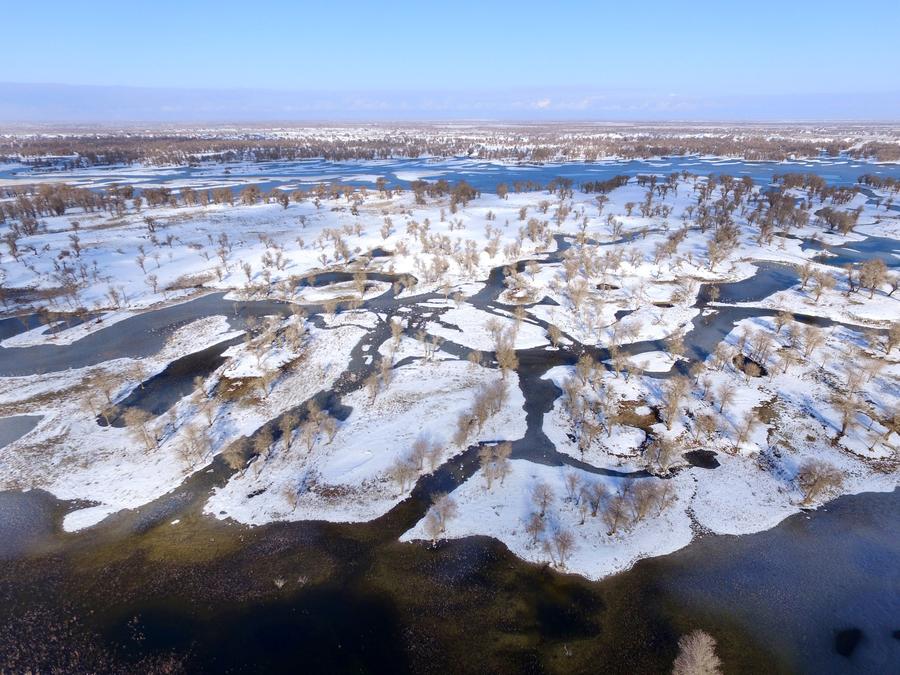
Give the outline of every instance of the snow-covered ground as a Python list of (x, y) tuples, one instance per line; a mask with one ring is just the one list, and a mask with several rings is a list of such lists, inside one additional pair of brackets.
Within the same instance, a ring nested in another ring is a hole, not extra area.
[[(288, 447), (281, 447), (237, 476), (210, 498), (206, 511), (256, 525), (275, 519), (318, 519), (338, 521), (366, 521), (380, 516), (409, 494), (418, 475), (429, 472), (466, 447), (454, 443), (452, 436), (459, 416), (471, 407), (474, 390), (502, 380), (499, 372), (438, 354), (434, 360), (414, 363), (394, 369), (387, 384), (373, 397), (367, 389), (360, 389), (345, 397), (343, 403), (354, 408), (347, 420), (339, 423), (334, 438), (317, 440), (310, 449), (303, 438), (295, 438)], [(508, 393), (501, 410), (487, 420), (486, 424), (466, 441), (520, 438), (525, 432), (524, 401), (514, 374), (503, 381)], [(402, 485), (392, 478), (392, 467), (409, 456), (417, 439), (425, 440), (436, 455), (413, 459), (413, 473)]]
[(518, 323), (509, 317), (494, 315), (466, 304), (459, 308), (451, 308), (442, 314), (441, 323), (431, 322), (426, 326), (429, 333), (469, 348), (481, 351), (493, 351), (496, 346), (495, 335), (515, 335), (515, 349), (526, 349), (546, 345), (548, 341), (544, 329), (529, 322)]
[[(99, 505), (76, 511), (66, 517), (66, 529), (82, 529), (123, 508), (136, 508), (177, 487), (189, 475), (208, 464), (212, 453), (238, 438), (251, 434), (269, 419), (304, 400), (320, 389), (327, 389), (347, 366), (350, 351), (365, 332), (351, 325), (327, 331), (312, 329), (304, 360), (310, 365), (281, 371), (268, 395), (237, 404), (213, 398), (183, 397), (164, 417), (146, 422), (148, 431), (157, 442), (146, 443), (133, 427), (99, 426), (96, 419), (107, 404), (92, 385), (101, 379), (110, 384), (114, 403), (139, 386), (138, 376), (146, 380), (173, 360), (241, 334), (230, 330), (224, 316), (198, 320), (176, 331), (159, 355), (141, 360), (142, 370), (136, 375), (133, 359), (119, 359), (88, 368), (24, 377), (0, 378), (0, 404), (7, 410), (34, 410), (45, 416), (35, 429), (0, 453), (0, 489), (44, 488), (60, 498), (94, 501)], [(252, 375), (256, 364), (249, 359), (231, 359), (204, 385), (210, 391), (219, 377)], [(188, 447), (184, 434), (193, 428), (208, 439), (208, 447), (200, 440), (196, 448)], [(277, 364), (269, 357), (263, 364)], [(211, 418), (205, 417), (208, 406)]]
[[(686, 474), (672, 480), (674, 502), (659, 511), (656, 507), (640, 522), (611, 534), (604, 520), (587, 512), (582, 519), (581, 500), (569, 496), (566, 484), (566, 474), (575, 476), (582, 482), (600, 483), (608, 494), (621, 488), (622, 480), (597, 477), (579, 470), (545, 466), (521, 460), (512, 460), (509, 474), (502, 483), (496, 483), (488, 490), (482, 476), (477, 474), (452, 493), (461, 515), (448, 521), (443, 537), (452, 538), (476, 535), (492, 536), (503, 542), (518, 556), (534, 562), (558, 562), (559, 555), (553, 548), (553, 534), (560, 531), (572, 532), (575, 544), (563, 568), (597, 579), (627, 569), (639, 558), (669, 553), (687, 545), (692, 539), (690, 520), (683, 510), (694, 482)], [(541, 521), (542, 529), (536, 538), (527, 526), (530, 518), (540, 510), (531, 496), (536, 485), (547, 485), (552, 493), (552, 498)], [(403, 535), (402, 540), (429, 539), (421, 523)], [(642, 481), (657, 481), (651, 477)]]
[[(380, 517), (409, 495), (418, 480), (472, 446), (524, 439), (526, 394), (514, 363), (460, 358), (460, 349), (493, 353), (500, 348), (570, 350), (572, 359), (541, 374), (563, 392), (543, 416), (542, 431), (571, 468), (496, 457), (449, 495), (457, 507), (436, 536), (432, 512), (403, 536), (409, 540), (482, 534), (497, 537), (518, 555), (598, 578), (626, 568), (640, 557), (665, 554), (689, 543), (697, 531), (738, 534), (769, 528), (790, 514), (841, 493), (892, 489), (897, 483), (900, 356), (888, 330), (900, 320), (900, 293), (892, 292), (897, 270), (881, 270), (871, 288), (849, 289), (846, 271), (812, 260), (821, 252), (802, 243), (814, 237), (829, 245), (900, 235), (897, 213), (857, 196), (835, 196), (795, 187), (786, 191), (793, 210), (766, 225), (768, 203), (755, 187), (709, 186), (706, 178), (661, 176), (655, 186), (633, 180), (607, 194), (525, 192), (472, 197), (467, 203), (372, 189), (341, 196), (308, 193), (301, 202), (128, 208), (120, 215), (78, 211), (40, 218), (35, 231), (10, 237), (0, 265), (9, 310), (42, 309), (45, 324), (59, 326), (59, 313), (84, 311), (104, 317), (50, 333), (44, 326), (9, 336), (0, 345), (11, 352), (39, 345), (75, 346), (85, 337), (146, 312), (216, 290), (237, 303), (288, 301), (239, 332), (221, 315), (174, 326), (163, 350), (145, 359), (111, 359), (88, 368), (0, 379), (0, 414), (42, 414), (38, 427), (0, 450), (0, 489), (44, 488), (59, 497), (96, 503), (67, 516), (66, 529), (86, 528), (119, 509), (136, 508), (164, 494), (224, 452), (236, 473), (210, 494), (205, 512), (251, 525), (281, 520), (365, 521)], [(701, 312), (700, 286), (751, 279), (760, 261), (781, 263), (809, 276), (739, 306), (767, 311), (739, 321), (704, 364), (692, 363), (680, 344)], [(126, 426), (98, 426), (97, 419), (177, 358), (244, 334), (219, 365), (157, 419), (128, 418)], [(808, 497), (800, 470), (812, 460), (824, 462), (843, 478)], [(311, 397), (341, 382), (340, 415), (304, 407)], [(854, 214), (858, 225), (843, 235), (820, 221), (823, 207)], [(499, 406), (459, 437), (457, 427), (503, 385)], [(383, 337), (362, 347), (364, 374), (348, 369), (356, 346), (374, 332)], [(850, 326), (814, 327), (775, 312), (832, 319)], [(535, 522), (534, 485), (547, 486), (553, 495)], [(714, 452), (716, 468), (695, 467), (689, 451)], [(495, 302), (484, 302), (492, 270), (503, 271)], [(271, 420), (286, 424), (287, 437), (269, 438), (262, 430)], [(585, 515), (585, 497), (571, 485), (604, 493)], [(264, 179), (236, 165), (234, 185)], [(644, 353), (623, 356), (616, 347), (647, 341)], [(200, 170), (178, 188), (210, 187)], [(656, 501), (645, 511), (635, 500), (652, 492)], [(600, 365), (584, 357), (594, 348), (604, 349)], [(145, 180), (156, 180), (154, 169), (133, 168)], [(608, 521), (616, 507), (625, 514), (614, 529)], [(371, 180), (360, 162), (352, 179)], [(502, 464), (501, 478), (486, 475)], [(366, 256), (377, 247), (390, 255)]]

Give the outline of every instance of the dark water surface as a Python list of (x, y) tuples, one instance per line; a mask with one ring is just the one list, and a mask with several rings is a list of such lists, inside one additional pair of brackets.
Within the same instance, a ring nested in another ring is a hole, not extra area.
[[(631, 570), (595, 584), (519, 561), (497, 542), (481, 537), (442, 543), (437, 548), (396, 543), (393, 523), (418, 510), (415, 496), (372, 524), (282, 523), (250, 529), (200, 516), (189, 495), (175, 511), (123, 514), (81, 535), (59, 535), (52, 525), (63, 509), (44, 493), (0, 493), (0, 505), (33, 533), (29, 556), (9, 558), (0, 575), (0, 654), (18, 654), (23, 642), (38, 634), (64, 637), (65, 650), (43, 648), (9, 663), (72, 666), (71, 650), (81, 650), (92, 669), (145, 671), (166, 665), (193, 672), (669, 672), (678, 635), (701, 626), (715, 635), (729, 672), (895, 673), (900, 647), (892, 633), (900, 628), (900, 491), (843, 497), (816, 512), (791, 517), (772, 530), (742, 537), (708, 536), (673, 554), (640, 562)], [(848, 655), (846, 636), (861, 635)]]
[(21, 415), (15, 416), (0, 418), (0, 448), (5, 446), (20, 438), (35, 428), (42, 417), (41, 415)]
[[(665, 589), (687, 607), (720, 615), (726, 612), (774, 650), (784, 653), (797, 671), (823, 673), (883, 673), (900, 671), (900, 641), (894, 634), (900, 627), (900, 489), (890, 493), (872, 493), (837, 499), (815, 513), (793, 515), (776, 528), (747, 537), (706, 537), (663, 561)], [(859, 631), (859, 639), (853, 651), (848, 652), (850, 631)]]
[(887, 237), (870, 236), (858, 241), (852, 241), (845, 244), (829, 246), (817, 241), (806, 241), (801, 247), (824, 251), (821, 255), (816, 256), (814, 260), (825, 264), (842, 267), (848, 264), (856, 265), (873, 258), (881, 259), (888, 268), (900, 268), (900, 241)]

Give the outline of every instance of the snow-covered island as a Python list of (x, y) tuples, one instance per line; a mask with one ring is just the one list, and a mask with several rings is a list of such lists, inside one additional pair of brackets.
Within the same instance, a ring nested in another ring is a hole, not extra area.
[(36, 426), (0, 449), (0, 490), (40, 489), (87, 504), (65, 517), (72, 532), (158, 499), (213, 462), (228, 464), (228, 478), (210, 490), (204, 512), (251, 526), (279, 520), (369, 521), (384, 516), (406, 499), (418, 503), (419, 517), (400, 537), (415, 546), (472, 535), (494, 536), (521, 558), (598, 579), (628, 568), (640, 558), (672, 552), (709, 533), (745, 534), (771, 528), (787, 516), (845, 493), (893, 490), (900, 482), (900, 305), (898, 181), (873, 179), (838, 188), (811, 174), (787, 173), (770, 186), (724, 175), (712, 179), (684, 171), (582, 182), (499, 184), (490, 193), (428, 171), (379, 179), (360, 161), (346, 181), (266, 184), (251, 164), (234, 164), (227, 183), (196, 170), (189, 178), (153, 183), (158, 166), (124, 166), (113, 180), (89, 169), (71, 172), (78, 187), (41, 176), (0, 182), (2, 296), (7, 310), (0, 352), (0, 416), (40, 415)]

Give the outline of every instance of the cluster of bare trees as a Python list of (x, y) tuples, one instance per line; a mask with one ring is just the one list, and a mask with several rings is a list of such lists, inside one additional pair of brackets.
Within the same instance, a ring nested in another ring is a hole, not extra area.
[(333, 441), (339, 427), (338, 420), (320, 406), (315, 399), (310, 399), (304, 409), (299, 412), (289, 411), (280, 416), (275, 425), (265, 425), (254, 434), (251, 439), (243, 438), (229, 446), (232, 455), (224, 456), (225, 461), (231, 463), (231, 459), (235, 457), (242, 458), (239, 467), (243, 470), (245, 461), (249, 457), (253, 462), (254, 470), (258, 475), (267, 463), (280, 452), (288, 453), (297, 441), (307, 453), (311, 453), (317, 443), (323, 442), (327, 445)]
[(864, 185), (877, 189), (884, 190), (895, 194), (900, 192), (900, 179), (887, 176), (880, 176), (872, 174), (866, 174), (858, 178), (857, 182)]
[[(734, 215), (739, 210), (751, 224), (759, 225), (759, 239), (769, 241), (776, 228), (784, 229), (806, 223), (812, 198), (831, 199), (835, 206), (818, 212), (819, 219), (827, 223), (845, 212), (837, 207), (852, 195), (852, 189), (827, 187), (820, 178), (801, 174), (782, 176), (779, 190), (807, 189), (811, 202), (796, 207), (793, 197), (773, 189), (759, 199), (749, 180), (716, 175), (702, 180), (694, 176), (693, 188), (698, 202), (686, 208), (681, 218), (693, 218), (702, 231), (713, 230), (707, 249), (711, 269), (730, 255), (739, 240)], [(604, 278), (623, 263), (623, 249), (606, 249), (600, 256), (595, 247), (581, 246), (569, 248), (564, 257), (566, 292), (574, 310), (587, 322), (587, 330), (596, 330), (603, 315), (605, 283), (600, 285), (600, 297), (595, 297), (587, 280), (596, 275)], [(479, 268), (481, 252), (475, 240), (452, 239), (445, 234), (430, 233), (428, 218), (423, 224), (410, 219), (406, 233), (418, 239), (426, 258), (415, 257), (418, 273), (428, 282), (438, 282), (451, 268), (451, 260), (470, 275)], [(120, 208), (130, 198), (136, 211), (145, 203), (147, 207), (195, 206), (218, 202), (235, 203), (234, 191), (226, 188), (210, 192), (186, 188), (177, 194), (167, 187), (149, 188), (139, 194), (130, 186), (113, 186), (102, 192), (99, 203), (93, 196), (86, 208)], [(366, 196), (366, 189), (321, 184), (308, 192), (274, 189), (264, 194), (257, 185), (246, 186), (240, 193), (241, 203), (302, 201), (344, 197), (355, 206)], [(71, 247), (61, 252), (55, 275), (75, 306), (80, 306), (79, 289), (90, 280), (98, 281), (98, 270), (78, 262), (83, 247), (77, 230), (70, 235)], [(177, 237), (159, 234), (165, 224), (149, 214), (144, 219), (154, 251), (140, 250), (136, 261), (145, 274), (146, 285), (153, 292), (202, 284), (202, 279), (181, 279), (166, 285), (147, 267), (151, 258), (160, 266), (160, 246), (172, 247)], [(260, 235), (266, 247), (259, 272), (248, 263), (241, 264), (249, 293), (271, 293), (273, 271), (284, 271), (287, 260), (282, 247), (271, 238)], [(54, 213), (94, 192), (73, 190), (63, 185), (40, 185), (35, 195), (20, 193), (26, 213)], [(690, 176), (684, 171), (661, 179), (656, 176), (638, 176), (637, 183), (648, 190), (639, 205), (642, 214), (667, 218), (671, 208), (658, 200), (679, 189), (679, 180)], [(322, 265), (348, 261), (358, 253), (345, 242), (346, 235), (361, 235), (361, 224), (325, 229), (316, 240)], [(530, 240), (539, 251), (553, 244), (549, 220), (530, 219), (520, 228), (516, 240), (502, 249), (507, 260), (519, 259), (524, 241)], [(890, 295), (900, 284), (900, 276), (887, 274), (882, 261), (867, 262), (857, 273), (847, 271), (850, 292), (861, 286), (870, 290), (870, 297), (884, 282), (891, 285)], [(450, 196), (452, 204), (465, 204), (478, 193), (463, 181), (455, 184), (440, 181), (415, 185), (428, 196)], [(570, 179), (556, 178), (546, 188), (560, 199), (554, 217), (558, 227), (574, 211), (564, 202), (573, 193)], [(670, 232), (652, 253), (656, 264), (677, 255), (678, 248), (688, 232), (685, 226)], [(533, 300), (534, 292), (524, 275), (511, 268), (505, 280), (513, 296), (526, 301)], [(810, 284), (816, 300), (836, 283), (830, 274), (810, 269), (803, 276), (803, 288)], [(213, 272), (221, 281), (229, 270), (233, 245), (223, 233), (216, 242), (208, 235), (222, 263)], [(18, 260), (29, 251), (17, 245), (23, 223), (16, 223), (4, 237), (12, 256)], [(492, 259), (500, 250), (500, 229), (488, 225), (489, 242), (483, 249)], [(119, 306), (124, 303), (124, 288), (109, 286), (110, 305)], [(588, 219), (581, 210), (579, 241), (584, 244)], [(367, 288), (363, 276), (354, 281), (361, 298)], [(640, 264), (640, 254), (633, 249), (629, 263)], [(601, 214), (607, 197), (602, 193), (597, 199)], [(551, 202), (544, 200), (538, 210), (547, 214)], [(607, 218), (614, 230), (621, 227), (610, 213)], [(685, 289), (678, 301), (690, 298), (690, 289)], [(212, 255), (201, 245), (200, 253), (208, 260)], [(379, 190), (388, 191), (386, 181), (379, 182)], [(397, 244), (397, 253), (403, 253), (404, 241)], [(624, 183), (625, 177), (617, 177), (612, 183)], [(386, 217), (386, 232), (394, 230)], [(290, 279), (278, 283), (290, 287)]]
[(427, 463), (428, 471), (433, 471), (439, 466), (442, 455), (445, 449), (444, 443), (438, 439), (434, 439), (422, 434), (415, 439), (408, 451), (398, 457), (391, 465), (388, 470), (388, 475), (397, 485), (401, 493), (406, 491), (407, 487), (424, 471)]
[(264, 368), (263, 358), (272, 350), (282, 348), (292, 355), (292, 362), (296, 364), (305, 357), (308, 338), (304, 311), (298, 307), (294, 307), (294, 317), (285, 326), (280, 316), (269, 316), (259, 322), (255, 317), (248, 317), (245, 322), (244, 345), (246, 352), (254, 357), (256, 365), (262, 372), (254, 379), (260, 395), (264, 399), (268, 397), (275, 382), (280, 374), (280, 369)]
[(573, 533), (567, 528), (557, 523), (551, 523), (548, 517), (548, 511), (554, 504), (556, 497), (552, 489), (547, 483), (539, 482), (532, 486), (530, 497), (535, 510), (526, 518), (524, 528), (530, 538), (530, 546), (539, 545), (554, 565), (565, 568), (566, 562), (575, 547), (575, 538)]
[(630, 177), (623, 175), (617, 175), (610, 179), (593, 181), (583, 183), (581, 187), (582, 191), (588, 193), (596, 193), (607, 194), (618, 188), (627, 184)]
[(575, 438), (582, 456), (600, 434), (605, 432), (607, 436), (611, 436), (615, 426), (619, 423), (618, 405), (608, 388), (603, 385), (601, 376), (603, 369), (590, 355), (584, 354), (579, 360), (576, 366), (575, 375), (564, 382), (561, 409), (570, 422), (572, 434)]
[[(831, 290), (835, 288), (837, 284), (837, 280), (832, 274), (827, 271), (814, 268), (811, 264), (807, 263), (799, 268), (799, 275), (801, 283), (801, 290), (805, 290), (809, 286), (815, 302), (818, 303), (823, 292)], [(851, 276), (851, 285), (852, 283), (852, 274)]]
[(657, 516), (674, 503), (676, 497), (674, 489), (668, 480), (646, 480), (642, 481), (626, 481), (616, 493), (612, 494), (606, 499), (601, 515), (609, 535), (613, 535), (622, 530), (627, 530), (652, 515)]
[[(797, 364), (811, 360), (825, 343), (829, 332), (814, 325), (804, 325), (796, 322), (790, 312), (781, 311), (773, 318), (774, 334), (765, 329), (740, 331), (734, 346), (723, 342), (718, 345), (706, 364), (696, 364), (691, 368), (696, 393), (711, 406), (712, 413), (696, 412), (689, 417), (695, 443), (724, 430), (725, 415), (734, 402), (735, 391), (727, 382), (715, 387), (707, 369), (720, 370), (731, 368), (742, 372), (747, 379), (764, 375), (767, 369), (769, 378), (787, 373)], [(885, 363), (869, 354), (880, 351), (889, 352), (900, 340), (900, 322), (895, 322), (887, 331), (870, 333), (867, 347), (857, 345), (848, 347), (843, 379), (823, 371), (822, 376), (830, 391), (825, 401), (836, 412), (838, 421), (835, 426), (839, 439), (856, 427), (863, 426), (869, 450), (893, 434), (897, 412), (890, 410), (882, 412), (864, 396), (864, 386), (883, 370)], [(760, 422), (758, 409), (752, 409), (743, 416), (730, 421), (734, 436), (733, 450), (737, 451)], [(675, 407), (669, 384), (663, 390), (661, 410), (667, 419)]]
[(509, 460), (512, 453), (512, 445), (509, 441), (496, 444), (484, 445), (479, 449), (479, 459), (481, 472), (485, 481), (486, 489), (490, 491), (495, 481), (499, 480), (502, 485), (511, 469)]
[(6, 161), (24, 160), (33, 165), (64, 168), (121, 163), (198, 164), (203, 161), (263, 161), (320, 158), (336, 160), (434, 156), (535, 161), (582, 158), (589, 161), (605, 157), (641, 158), (690, 154), (777, 160), (846, 153), (854, 157), (896, 161), (900, 155), (896, 141), (874, 136), (888, 134), (893, 130), (832, 129), (816, 139), (821, 130), (797, 126), (676, 127), (653, 125), (634, 125), (628, 129), (600, 124), (546, 123), (529, 125), (451, 129), (426, 125), (368, 126), (364, 134), (351, 127), (346, 134), (313, 127), (292, 130), (291, 134), (263, 128), (236, 132), (231, 129), (170, 129), (92, 130), (88, 133), (9, 135), (0, 140), (0, 159)]
[(119, 190), (96, 192), (87, 189), (77, 188), (61, 183), (42, 183), (35, 186), (31, 185), (8, 187), (4, 190), (7, 199), (0, 200), (0, 225), (8, 221), (13, 232), (27, 236), (37, 232), (39, 218), (47, 216), (60, 216), (65, 214), (67, 209), (79, 208), (86, 212), (104, 211), (113, 215), (123, 215), (126, 205), (125, 200), (132, 196)]
[[(599, 518), (605, 528), (608, 537), (629, 529), (650, 517), (657, 517), (675, 502), (676, 495), (671, 483), (666, 480), (650, 479), (623, 481), (619, 489), (612, 493), (600, 479), (587, 478), (574, 471), (568, 471), (564, 478), (565, 494), (562, 498), (580, 513), (580, 525), (585, 525), (588, 518)], [(575, 539), (569, 530), (557, 524), (557, 519), (552, 517), (557, 507), (557, 496), (551, 486), (543, 481), (533, 484), (530, 494), (533, 510), (525, 519), (524, 528), (529, 537), (530, 545), (539, 545), (550, 556), (553, 563), (563, 567), (574, 547)]]
[(119, 375), (108, 372), (99, 373), (89, 379), (85, 401), (91, 413), (103, 419), (107, 427), (120, 420), (129, 431), (129, 435), (148, 452), (156, 451), (162, 442), (180, 432), (176, 442), (176, 452), (186, 464), (191, 465), (211, 455), (213, 448), (212, 440), (207, 430), (211, 427), (216, 417), (217, 405), (206, 385), (204, 378), (199, 376), (194, 379), (194, 390), (190, 399), (196, 413), (187, 422), (179, 421), (173, 410), (157, 417), (139, 406), (133, 405), (126, 406), (118, 402), (123, 393), (129, 390), (144, 389), (144, 381), (150, 372), (142, 361), (135, 361)]
[(483, 385), (477, 389), (470, 409), (460, 414), (457, 420), (456, 428), (452, 438), (452, 444), (464, 447), (473, 435), (479, 433), (489, 419), (501, 411), (508, 398), (508, 385), (506, 381), (501, 379), (492, 383)]
[[(308, 453), (312, 451), (318, 442), (324, 441), (326, 445), (332, 442), (339, 428), (338, 420), (327, 411), (321, 408), (314, 398), (307, 403), (306, 418), (296, 431), (296, 437)], [(287, 445), (292, 437), (292, 433), (287, 433), (288, 422), (294, 421), (294, 417), (288, 417), (282, 423), (282, 434)]]
[[(900, 344), (900, 320), (894, 320), (886, 330), (883, 339), (881, 340), (885, 354), (890, 354), (893, 349)], [(871, 340), (872, 343), (877, 343), (878, 339), (873, 337)]]

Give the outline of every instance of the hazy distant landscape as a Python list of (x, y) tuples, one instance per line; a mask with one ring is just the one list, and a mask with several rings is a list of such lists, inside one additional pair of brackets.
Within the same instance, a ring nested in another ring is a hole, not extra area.
[[(113, 58), (107, 78), (76, 79), (64, 63), (32, 53), (0, 96), (0, 672), (670, 672), (695, 675), (728, 672), (892, 672), (900, 661), (900, 116), (888, 62), (878, 61), (847, 96), (778, 84), (770, 65), (744, 71), (747, 91), (731, 94), (720, 71), (691, 46), (671, 48), (686, 63), (664, 90), (639, 55), (627, 67), (639, 89), (581, 70), (573, 42), (554, 39), (557, 56), (592, 84), (542, 75), (546, 66), (522, 50), (503, 87), (462, 86), (451, 75), (463, 67), (479, 83), (476, 65), (461, 55), (438, 87), (399, 72), (366, 89), (350, 64), (383, 18), (362, 5), (347, 26), (363, 40), (293, 89), (275, 88), (261, 63), (278, 73), (295, 57), (286, 46), (252, 38), (259, 77), (251, 86), (224, 87), (216, 75), (230, 63), (235, 78), (248, 66), (223, 50), (217, 67), (200, 57), (209, 29), (181, 54), (206, 80), (189, 89), (176, 68), (165, 82), (122, 51), (135, 76), (124, 85)], [(71, 58), (96, 69), (119, 38), (105, 48), (88, 43)], [(808, 75), (821, 87), (845, 66), (831, 60)], [(323, 9), (280, 8), (308, 26)], [(70, 42), (62, 8), (48, 35)], [(477, 35), (496, 7), (473, 17)], [(327, 73), (345, 77), (340, 86), (323, 86)]]

